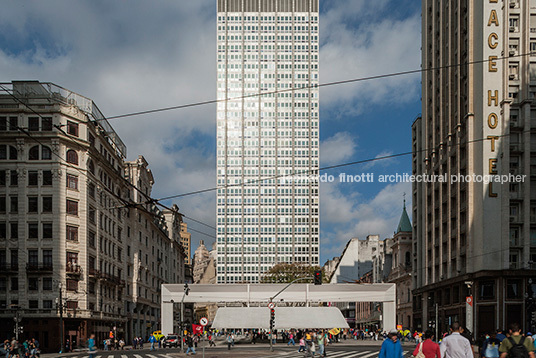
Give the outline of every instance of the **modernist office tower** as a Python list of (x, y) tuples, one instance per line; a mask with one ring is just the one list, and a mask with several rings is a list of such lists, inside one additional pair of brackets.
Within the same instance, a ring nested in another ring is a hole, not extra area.
[[(535, 311), (536, 288), (536, 103), (536, 0), (424, 0), (422, 4), (422, 67), (435, 69), (422, 73), (422, 117), (413, 124), (413, 170), (415, 174), (477, 174), (526, 175), (524, 182), (496, 183), (469, 182), (417, 183), (413, 187), (414, 249), (414, 328), (425, 328), (435, 322), (435, 304), (439, 305), (439, 330), (445, 330), (448, 323), (456, 320), (473, 327), (476, 334), (507, 326), (510, 322), (519, 322), (525, 331), (535, 329), (531, 314)], [(472, 296), (471, 305), (465, 303), (468, 296)]]
[(217, 195), (217, 221), (218, 283), (259, 282), (262, 274), (278, 262), (296, 262), (306, 264), (319, 264), (319, 190), (316, 182), (286, 180), (282, 177), (298, 172), (316, 172), (319, 164), (319, 134), (318, 79), (318, 0), (218, 0), (218, 72), (218, 100), (231, 99), (217, 103), (217, 183), (219, 187)]

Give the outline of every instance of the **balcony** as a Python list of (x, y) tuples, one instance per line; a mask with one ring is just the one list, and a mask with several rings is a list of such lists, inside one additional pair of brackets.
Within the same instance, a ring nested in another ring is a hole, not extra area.
[(31, 262), (33, 263), (27, 263), (26, 266), (26, 271), (29, 272), (49, 273), (53, 271), (53, 267), (52, 263), (37, 263)]
[(104, 273), (100, 273), (99, 278), (102, 280), (107, 281), (113, 284), (117, 285), (121, 285), (122, 281), (119, 277), (110, 274)]
[(88, 271), (89, 276), (92, 277), (97, 277), (97, 279), (100, 275), (100, 271), (94, 268), (89, 268)]
[(67, 275), (72, 276), (80, 276), (82, 273), (82, 268), (81, 266), (77, 264), (73, 264), (70, 262), (68, 262), (66, 266), (66, 271)]
[(18, 271), (18, 263), (10, 263), (2, 262), (4, 263), (0, 263), (0, 274), (16, 274)]

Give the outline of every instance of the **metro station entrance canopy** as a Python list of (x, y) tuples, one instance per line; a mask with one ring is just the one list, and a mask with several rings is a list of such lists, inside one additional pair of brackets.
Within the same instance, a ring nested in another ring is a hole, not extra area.
[[(173, 333), (173, 303), (217, 303), (221, 304), (242, 303), (247, 308), (253, 306), (266, 309), (266, 316), (258, 315), (259, 322), (256, 327), (248, 328), (262, 328), (266, 326), (269, 309), (267, 306), (273, 296), (286, 286), (286, 284), (193, 284), (189, 285), (189, 294), (185, 295), (183, 284), (162, 284), (161, 306), (161, 313), (162, 333), (166, 335)], [(306, 284), (292, 284), (274, 300), (275, 304), (282, 302), (300, 302), (308, 305), (329, 302), (383, 302), (382, 323), (385, 331), (396, 327), (396, 287), (393, 283), (383, 283), (381, 284), (324, 284), (320, 285)], [(217, 323), (220, 328), (241, 328), (232, 326), (233, 322), (226, 323), (223, 314)], [(310, 328), (321, 327), (320, 323), (313, 322)], [(326, 314), (325, 310), (321, 312), (317, 310), (319, 319)], [(304, 307), (288, 307), (288, 309), (296, 309)], [(276, 310), (286, 311), (280, 308)], [(313, 309), (318, 307), (306, 307)]]

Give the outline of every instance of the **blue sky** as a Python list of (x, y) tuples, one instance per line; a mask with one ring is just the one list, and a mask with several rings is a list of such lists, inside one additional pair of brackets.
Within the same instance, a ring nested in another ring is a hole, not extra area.
[[(93, 99), (105, 115), (111, 116), (143, 110), (214, 99), (216, 95), (216, 0), (119, 1), (4, 1), (0, 15), (0, 81), (31, 79), (55, 83)], [(420, 68), (420, 2), (413, 0), (321, 0), (320, 29), (320, 83), (416, 69)], [(321, 166), (343, 163), (411, 150), (411, 124), (420, 112), (420, 75), (407, 75), (345, 85), (321, 88), (320, 97)], [(146, 156), (156, 181), (152, 196), (158, 198), (215, 186), (215, 105), (112, 120), (112, 124), (128, 147), (128, 159), (133, 160), (140, 154)], [(392, 234), (400, 217), (404, 191), (411, 206), (411, 185), (404, 183), (386, 185), (382, 183), (335, 183), (321, 184), (321, 262), (340, 254), (349, 238), (376, 234), (384, 238)], [(175, 201), (186, 215), (215, 226), (215, 192), (181, 198)], [(376, 175), (411, 172), (411, 158), (409, 156), (329, 171), (334, 177), (343, 171), (348, 174), (372, 173)], [(202, 240), (211, 244), (214, 239), (192, 232), (193, 248)], [(189, 221), (191, 228), (213, 234), (210, 228)]]

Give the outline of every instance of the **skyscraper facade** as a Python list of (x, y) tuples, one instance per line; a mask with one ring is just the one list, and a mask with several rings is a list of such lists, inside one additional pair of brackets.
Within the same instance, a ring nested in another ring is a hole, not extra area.
[[(413, 124), (413, 173), (432, 175), (448, 174), (448, 182), (415, 183), (413, 188), (414, 288), (414, 328), (425, 328), (436, 323), (443, 332), (450, 322), (459, 321), (474, 329), (476, 334), (503, 327), (512, 322), (521, 323), (527, 331), (536, 328), (536, 323), (530, 315), (536, 310), (536, 176), (536, 138), (533, 132), (536, 125), (535, 93), (536, 89), (536, 0), (482, 0), (448, 1), (427, 0), (422, 2), (422, 67), (430, 70), (422, 73), (422, 116)], [(500, 183), (483, 180), (485, 175), (507, 175), (507, 182)]]
[(217, 44), (218, 48), (217, 75), (218, 106), (217, 111), (217, 183), (219, 187), (217, 195), (217, 283), (259, 282), (263, 273), (279, 262), (293, 262), (317, 265), (319, 260), (319, 188), (316, 180), (293, 180), (287, 177), (295, 173), (317, 174), (319, 161), (318, 52), (318, 0), (218, 0)]

